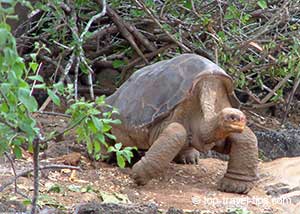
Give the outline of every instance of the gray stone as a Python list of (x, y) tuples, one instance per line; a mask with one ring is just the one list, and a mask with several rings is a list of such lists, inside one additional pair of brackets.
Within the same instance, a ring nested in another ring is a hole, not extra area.
[(76, 214), (115, 214), (119, 213), (126, 214), (145, 214), (143, 213), (152, 214), (156, 214), (158, 213), (158, 209), (157, 205), (151, 203), (149, 204), (124, 204), (104, 203), (97, 203), (91, 202), (93, 203), (89, 203), (82, 205), (78, 206), (75, 211)]
[(258, 139), (258, 143), (260, 152), (260, 157), (264, 160), (272, 160), (283, 157), (293, 157), (300, 156), (300, 128), (296, 128), (288, 127), (288, 129), (283, 129), (276, 131), (256, 131), (255, 133)]

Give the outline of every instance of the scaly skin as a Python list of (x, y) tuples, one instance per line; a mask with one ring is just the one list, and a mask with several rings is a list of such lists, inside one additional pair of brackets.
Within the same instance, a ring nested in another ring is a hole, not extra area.
[(132, 174), (134, 179), (138, 185), (143, 185), (147, 183), (151, 178), (159, 177), (178, 153), (185, 143), (186, 137), (186, 129), (180, 124), (175, 122), (168, 125), (159, 136), (157, 140), (153, 144), (142, 159), (135, 164), (132, 169)]
[(229, 155), (230, 157), (226, 173), (223, 179), (219, 183), (218, 189), (222, 191), (228, 192), (241, 193), (247, 193), (251, 190), (255, 183), (258, 179), (258, 174), (257, 170), (258, 164), (258, 152), (257, 141), (256, 137), (250, 128), (246, 127), (242, 133), (235, 133), (230, 135), (227, 139), (226, 143), (230, 143), (230, 150)]

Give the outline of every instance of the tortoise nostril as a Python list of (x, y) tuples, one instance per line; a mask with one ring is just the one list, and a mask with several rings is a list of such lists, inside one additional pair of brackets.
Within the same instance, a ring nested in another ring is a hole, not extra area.
[(234, 115), (233, 114), (230, 116), (230, 120), (233, 121), (237, 121), (238, 118)]
[(231, 114), (228, 119), (229, 121), (234, 122), (242, 122), (246, 120), (246, 118), (244, 116), (235, 114)]

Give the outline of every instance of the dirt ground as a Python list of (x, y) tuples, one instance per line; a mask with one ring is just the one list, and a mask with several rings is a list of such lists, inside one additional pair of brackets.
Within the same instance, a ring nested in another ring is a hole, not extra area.
[[(154, 203), (158, 205), (160, 209), (166, 210), (170, 207), (176, 207), (187, 211), (197, 209), (203, 211), (203, 213), (218, 213), (227, 211), (236, 208), (243, 208), (250, 211), (254, 214), (259, 213), (263, 213), (282, 214), (287, 213), (297, 214), (297, 209), (298, 203), (291, 203), (291, 201), (278, 198), (275, 200), (266, 194), (265, 187), (274, 183), (276, 184), (281, 182), (299, 186), (300, 178), (300, 173), (298, 167), (300, 163), (300, 159), (282, 159), (267, 163), (260, 163), (260, 169), (261, 179), (257, 186), (247, 195), (230, 194), (217, 191), (217, 183), (222, 177), (226, 170), (226, 162), (216, 159), (202, 159), (198, 165), (183, 165), (171, 163), (163, 178), (158, 179), (154, 179), (144, 186), (137, 186), (130, 177), (130, 168), (121, 169), (115, 166), (100, 162), (92, 162), (85, 156), (85, 152), (78, 153), (71, 148), (77, 148), (71, 137), (65, 137), (63, 144), (67, 146), (69, 151), (61, 151), (64, 149), (57, 149), (56, 157), (52, 157), (46, 152), (41, 155), (42, 159), (42, 165), (53, 163), (61, 164), (68, 162), (80, 167), (81, 171), (73, 171), (69, 169), (59, 170), (42, 170), (40, 182), (40, 197), (39, 205), (43, 207), (45, 206), (56, 207), (71, 213), (77, 205), (90, 201), (105, 202), (144, 203)], [(54, 128), (56, 129), (62, 127), (66, 124), (65, 119), (60, 117), (43, 115), (39, 117), (39, 120), (46, 131)], [(13, 176), (9, 161), (3, 158), (0, 162), (0, 184), (3, 184)], [(33, 187), (32, 176), (18, 178), (18, 189), (27, 195), (32, 195)], [(32, 167), (32, 155), (24, 151), (23, 159), (15, 161), (15, 166), (18, 172), (28, 169)], [(0, 193), (0, 201), (9, 199), (20, 201), (25, 199), (14, 193), (14, 186), (11, 185)], [(284, 165), (279, 161), (283, 161)]]

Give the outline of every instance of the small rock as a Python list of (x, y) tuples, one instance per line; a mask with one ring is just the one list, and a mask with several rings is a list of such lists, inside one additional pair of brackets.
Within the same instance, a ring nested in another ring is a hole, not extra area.
[(88, 192), (85, 192), (87, 193), (83, 193), (81, 202), (86, 202), (84, 203), (91, 202), (100, 202), (100, 200), (97, 195), (98, 194), (91, 192), (92, 193)]
[(184, 214), (183, 210), (176, 208), (173, 207), (169, 208), (166, 214)]
[(151, 203), (149, 204), (124, 204), (104, 203), (86, 203), (88, 204), (81, 205), (76, 208), (76, 213), (79, 214), (101, 213), (110, 214), (122, 213), (123, 214), (145, 214), (143, 213), (152, 214), (156, 214), (158, 213), (158, 209), (157, 205)]
[(22, 213), (26, 212), (26, 208), (21, 202), (12, 200), (10, 201), (0, 201), (0, 213)]
[(192, 204), (195, 205), (199, 205), (201, 200), (200, 198), (196, 196), (192, 196), (192, 200), (191, 198), (192, 202)]

